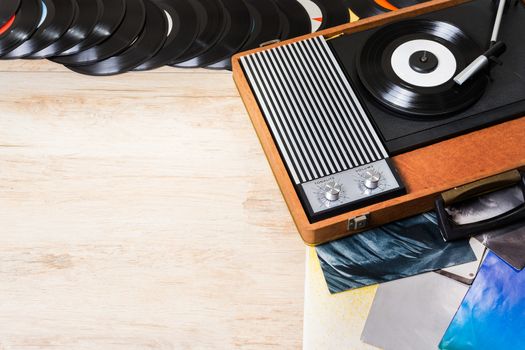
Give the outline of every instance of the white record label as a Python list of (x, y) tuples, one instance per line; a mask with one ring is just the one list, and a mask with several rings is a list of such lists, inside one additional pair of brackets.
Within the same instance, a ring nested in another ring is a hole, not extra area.
[[(392, 55), (391, 60), (392, 69), (399, 78), (406, 82), (415, 86), (424, 87), (433, 87), (441, 85), (452, 79), (455, 74), (457, 66), (456, 60), (452, 52), (445, 46), (435, 41), (424, 39), (416, 39), (402, 44), (395, 49)], [(438, 60), (438, 65), (432, 72), (426, 73), (421, 73), (414, 70), (409, 63), (411, 55), (419, 51), (426, 51), (435, 55)]]
[(308, 14), (310, 18), (311, 22), (311, 32), (315, 32), (319, 29), (322, 24), (322, 12), (320, 8), (313, 2), (309, 0), (298, 0), (299, 3), (304, 7)]

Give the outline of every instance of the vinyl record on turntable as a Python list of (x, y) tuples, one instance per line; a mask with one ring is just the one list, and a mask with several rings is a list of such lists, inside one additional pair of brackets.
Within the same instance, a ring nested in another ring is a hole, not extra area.
[(61, 63), (67, 66), (74, 66), (89, 65), (108, 58), (119, 53), (129, 47), (141, 32), (144, 27), (146, 16), (145, 6), (143, 0), (125, 0), (125, 14), (124, 19), (115, 32), (110, 37), (99, 44), (73, 55), (53, 58), (52, 60), (58, 63)]
[(248, 8), (242, 0), (222, 0), (226, 21), (226, 26), (222, 34), (217, 43), (200, 55), (193, 58), (187, 61), (176, 64), (177, 67), (193, 68), (204, 67), (229, 58), (239, 50), (249, 37), (252, 22)]
[(191, 3), (194, 7), (196, 11), (200, 28), (196, 38), (190, 47), (171, 64), (177, 67), (182, 63), (192, 59), (202, 54), (217, 43), (226, 25), (225, 15), (220, 0), (191, 0)]
[(4, 55), (19, 46), (35, 32), (39, 26), (43, 11), (41, 0), (24, 0), (21, 4), (11, 24), (7, 23), (8, 28), (3, 28), (4, 32), (0, 36), (0, 58)]
[(31, 58), (43, 58), (52, 56), (65, 51), (85, 40), (94, 29), (103, 12), (103, 5), (102, 0), (75, 0), (78, 5), (78, 10), (74, 19), (70, 27), (57, 41), (41, 50), (32, 54)]
[(305, 9), (297, 0), (275, 0), (282, 14), (281, 21), (282, 25), (281, 40), (285, 40), (307, 34), (312, 33), (312, 27), (308, 12)]
[(489, 79), (481, 74), (460, 86), (453, 81), (454, 76), (468, 65), (484, 51), (457, 26), (443, 22), (423, 19), (398, 22), (384, 27), (375, 32), (366, 42), (357, 58), (357, 70), (360, 80), (368, 91), (379, 103), (402, 116), (424, 118), (438, 117), (462, 110), (476, 102), (482, 95)]
[(168, 30), (168, 22), (165, 13), (151, 0), (143, 0), (146, 12), (146, 20), (142, 31), (139, 35), (128, 48), (116, 55), (89, 65), (75, 66), (65, 66), (76, 72), (87, 75), (102, 76), (113, 75), (123, 73), (133, 69), (154, 56), (162, 47), (166, 39)]
[(13, 59), (26, 57), (30, 58), (31, 54), (41, 50), (55, 42), (65, 33), (70, 26), (78, 10), (78, 6), (75, 0), (42, 0), (42, 8), (45, 8), (43, 19), (37, 30), (29, 38), (16, 48), (5, 55), (4, 58)]
[(51, 60), (58, 63), (68, 63), (67, 59), (61, 57), (66, 56), (73, 55), (82, 51), (90, 48), (100, 43), (110, 37), (120, 25), (122, 23), (126, 9), (126, 5), (125, 0), (102, 0), (103, 11), (95, 26), (86, 38), (74, 46), (56, 55), (59, 57), (55, 57)]
[(18, 9), (20, 5), (21, 0), (2, 0), (0, 3), (0, 28), (1, 28), (8, 23), (8, 22), (13, 20), (13, 17)]
[(189, 0), (155, 0), (155, 3), (165, 12), (168, 22), (168, 34), (163, 47), (157, 54), (150, 59), (133, 69), (137, 71), (150, 70), (173, 62), (191, 46), (198, 33), (200, 26), (195, 8), (191, 4)]
[[(259, 1), (261, 0), (244, 0), (249, 10), (253, 22), (249, 38), (242, 47), (238, 50), (239, 52), (257, 48), (262, 44), (279, 38), (282, 29), (280, 12), (276, 4), (271, 0)], [(231, 58), (228, 57), (223, 60), (208, 66), (205, 68), (214, 69), (224, 69), (231, 70)]]

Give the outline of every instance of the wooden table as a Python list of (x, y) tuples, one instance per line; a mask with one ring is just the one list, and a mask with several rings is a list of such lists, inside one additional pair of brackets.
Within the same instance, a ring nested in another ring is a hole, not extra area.
[(304, 248), (285, 206), (229, 73), (165, 68), (153, 72), (94, 78), (75, 74), (49, 61), (0, 62), (0, 78), (3, 88), (0, 107), (0, 349), (153, 349), (268, 348), (291, 349), (301, 347), (304, 273)]

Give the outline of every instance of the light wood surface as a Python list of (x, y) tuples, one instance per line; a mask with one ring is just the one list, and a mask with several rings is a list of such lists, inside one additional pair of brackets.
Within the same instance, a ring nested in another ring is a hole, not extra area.
[(116, 77), (96, 78), (78, 75), (47, 61), (0, 62), (0, 79), (3, 87), (0, 101), (0, 349), (222, 349), (297, 348), (301, 347), (304, 270), (304, 247), (296, 231), (236, 90), (230, 73), (199, 70), (162, 69), (151, 73), (134, 73)]

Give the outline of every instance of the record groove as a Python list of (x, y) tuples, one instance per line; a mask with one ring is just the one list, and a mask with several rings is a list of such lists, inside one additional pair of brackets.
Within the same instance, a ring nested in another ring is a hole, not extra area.
[(94, 29), (102, 15), (103, 11), (103, 4), (101, 0), (75, 0), (78, 6), (78, 10), (74, 19), (71, 25), (68, 29), (56, 42), (37, 52), (32, 54), (32, 58), (43, 58), (52, 56), (65, 51), (80, 43), (86, 39)]
[(226, 23), (225, 21), (223, 8), (219, 0), (192, 0), (192, 4), (195, 8), (199, 19), (200, 26), (200, 31), (192, 45), (180, 56), (171, 64), (178, 67), (181, 62), (182, 63), (194, 58), (200, 55), (217, 43), (224, 29)]
[(392, 55), (399, 46), (411, 41), (426, 40), (437, 43), (447, 48), (456, 60), (452, 77), (460, 71), (482, 53), (481, 48), (459, 28), (444, 22), (422, 19), (394, 23), (378, 30), (368, 39), (357, 58), (357, 69), (361, 82), (380, 104), (403, 115), (420, 118), (435, 118), (462, 110), (477, 101), (483, 93), (488, 80), (486, 76), (480, 75), (460, 86), (451, 79), (437, 86), (418, 86), (404, 80), (397, 75), (392, 66)]
[[(259, 0), (244, 0), (246, 5), (249, 9), (252, 20), (252, 25), (249, 38), (245, 43), (238, 51), (240, 52), (256, 48), (260, 46), (260, 44), (273, 40), (278, 39), (282, 29), (280, 11), (273, 0), (269, 0), (262, 2)], [(224, 69), (231, 70), (231, 56), (223, 60), (206, 67), (210, 69)]]
[(78, 9), (77, 3), (73, 0), (41, 0), (47, 9), (47, 13), (43, 21), (35, 32), (29, 38), (16, 48), (5, 55), (4, 57), (9, 59), (30, 57), (31, 54), (43, 49), (56, 41), (65, 33), (71, 24)]
[(346, 5), (340, 0), (311, 0), (321, 9), (323, 21), (319, 29), (320, 30), (333, 27), (350, 22), (350, 16)]
[(32, 35), (37, 29), (42, 13), (42, 4), (40, 0), (24, 0), (21, 4), (17, 12), (13, 23), (8, 30), (5, 31), (0, 37), (0, 57), (2, 57), (20, 45)]
[(191, 68), (203, 67), (223, 60), (229, 58), (241, 48), (248, 38), (251, 25), (251, 20), (249, 10), (242, 0), (222, 0), (224, 8), (226, 21), (226, 27), (217, 43), (200, 55), (187, 61), (177, 64), (177, 66)]
[(370, 17), (388, 12), (389, 10), (381, 6), (372, 0), (345, 0), (347, 7), (361, 19)]
[(144, 0), (146, 12), (146, 19), (144, 27), (142, 31), (132, 45), (117, 55), (95, 63), (90, 65), (76, 66), (65, 66), (78, 73), (98, 76), (119, 74), (130, 70), (138, 66), (152, 57), (161, 49), (165, 41), (168, 30), (168, 25), (166, 17), (162, 10), (150, 0)]
[(15, 14), (19, 7), (21, 2), (21, 0), (2, 0), (0, 3), (0, 27), (2, 27), (9, 21), (10, 21)]
[(125, 15), (121, 24), (111, 36), (99, 44), (73, 55), (53, 58), (53, 61), (61, 63), (65, 65), (71, 66), (90, 65), (106, 59), (118, 54), (122, 51), (129, 47), (141, 32), (143, 30), (146, 18), (146, 10), (143, 0), (125, 0)]
[(0, 27), (0, 36), (9, 30), (13, 24), (15, 19), (15, 15), (13, 15), (9, 20)]
[(308, 12), (306, 10), (300, 3), (295, 0), (277, 0), (276, 2), (283, 15), (281, 38), (281, 40), (285, 40), (307, 34), (311, 33), (312, 28)]
[(156, 0), (155, 3), (172, 18), (172, 26), (164, 45), (158, 53), (150, 59), (134, 69), (140, 71), (154, 69), (173, 62), (187, 50), (192, 44), (198, 33), (200, 26), (195, 8), (190, 4), (188, 0)]
[[(92, 47), (100, 43), (112, 35), (122, 22), (123, 20), (126, 9), (126, 5), (125, 0), (102, 0), (103, 6), (103, 11), (97, 23), (87, 38), (74, 46), (59, 54), (58, 56), (65, 56), (72, 55)], [(55, 57), (52, 61), (59, 63), (63, 63), (61, 57)]]

